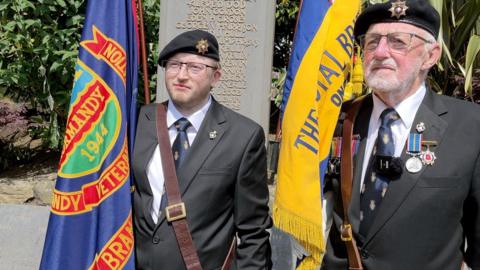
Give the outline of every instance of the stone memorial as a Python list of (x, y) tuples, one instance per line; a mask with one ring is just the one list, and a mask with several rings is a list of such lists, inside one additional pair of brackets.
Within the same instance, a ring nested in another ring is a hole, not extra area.
[[(220, 84), (213, 90), (213, 94), (217, 101), (230, 108), (256, 121), (268, 132), (270, 101), (271, 70), (272, 64), (275, 15), (275, 0), (161, 0), (161, 7), (159, 43), (161, 49), (174, 37), (182, 32), (197, 29), (209, 31), (216, 36), (220, 45), (220, 60), (223, 72)], [(157, 101), (162, 101), (168, 98), (164, 83), (163, 70), (158, 68)]]

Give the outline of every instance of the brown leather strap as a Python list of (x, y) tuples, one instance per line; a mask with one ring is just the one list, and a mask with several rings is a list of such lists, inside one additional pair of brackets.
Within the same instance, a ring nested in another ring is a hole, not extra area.
[(236, 237), (234, 237), (230, 246), (229, 251), (222, 266), (221, 270), (230, 270), (232, 265), (235, 253), (236, 247), (236, 241), (237, 241)]
[(165, 213), (168, 221), (172, 224), (181, 253), (187, 269), (190, 270), (202, 270), (200, 262), (186, 219), (186, 213), (185, 204), (182, 202), (171, 149), (168, 131), (166, 124), (166, 113), (167, 107), (164, 103), (157, 105), (157, 115), (156, 120), (157, 136), (161, 157), (164, 176), (166, 193), (168, 200), (168, 205), (165, 209)]
[(346, 111), (347, 115), (343, 123), (342, 138), (341, 167), (341, 189), (343, 209), (344, 216), (342, 225), (341, 226), (341, 238), (345, 243), (347, 249), (349, 269), (354, 270), (361, 270), (363, 269), (357, 245), (353, 235), (352, 228), (348, 218), (348, 208), (350, 204), (353, 182), (353, 165), (351, 145), (353, 133), (353, 126), (361, 104), (363, 99), (363, 98), (353, 101), (350, 107)]

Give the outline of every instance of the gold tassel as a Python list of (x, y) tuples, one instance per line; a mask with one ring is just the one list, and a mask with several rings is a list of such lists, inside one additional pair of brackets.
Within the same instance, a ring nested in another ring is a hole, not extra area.
[(349, 79), (347, 83), (345, 85), (343, 98), (343, 102), (345, 102), (354, 98), (353, 93), (352, 73), (353, 71), (353, 59), (352, 57), (352, 61), (350, 61), (348, 66), (345, 69), (344, 74), (344, 78), (348, 78)]
[(351, 75), (352, 80), (351, 80), (353, 85), (352, 87), (352, 91), (355, 98), (361, 96), (363, 93), (363, 67), (361, 62), (360, 52), (360, 48), (358, 48), (358, 52), (354, 55), (353, 60), (354, 66), (352, 76)]

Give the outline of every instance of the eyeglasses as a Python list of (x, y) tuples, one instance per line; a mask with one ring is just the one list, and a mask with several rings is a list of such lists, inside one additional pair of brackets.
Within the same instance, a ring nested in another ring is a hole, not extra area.
[(387, 45), (390, 52), (394, 53), (405, 54), (411, 49), (412, 40), (414, 36), (415, 37), (427, 43), (433, 43), (433, 41), (424, 38), (414, 33), (394, 32), (395, 33), (384, 34), (368, 33), (359, 37), (360, 45), (364, 50), (368, 52), (372, 52), (376, 50), (379, 45), (382, 38), (386, 37), (387, 41)]
[(174, 60), (166, 60), (162, 62), (162, 66), (164, 66), (166, 72), (172, 74), (177, 74), (181, 69), (183, 65), (185, 65), (188, 73), (190, 74), (188, 75), (198, 75), (208, 68), (213, 68), (211, 69), (215, 70), (219, 67), (211, 66), (206, 64), (193, 62), (182, 62)]

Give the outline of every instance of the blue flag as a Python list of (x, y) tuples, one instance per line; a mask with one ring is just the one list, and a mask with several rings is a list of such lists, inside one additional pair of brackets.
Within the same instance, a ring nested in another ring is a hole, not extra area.
[(75, 79), (71, 99), (63, 148), (58, 171), (40, 269), (50, 270), (61, 269), (73, 270), (78, 269), (134, 269), (134, 241), (132, 225), (130, 155), (133, 151), (133, 135), (135, 131), (138, 59), (138, 38), (135, 0), (96, 0), (88, 1), (85, 21), (75, 73)]

